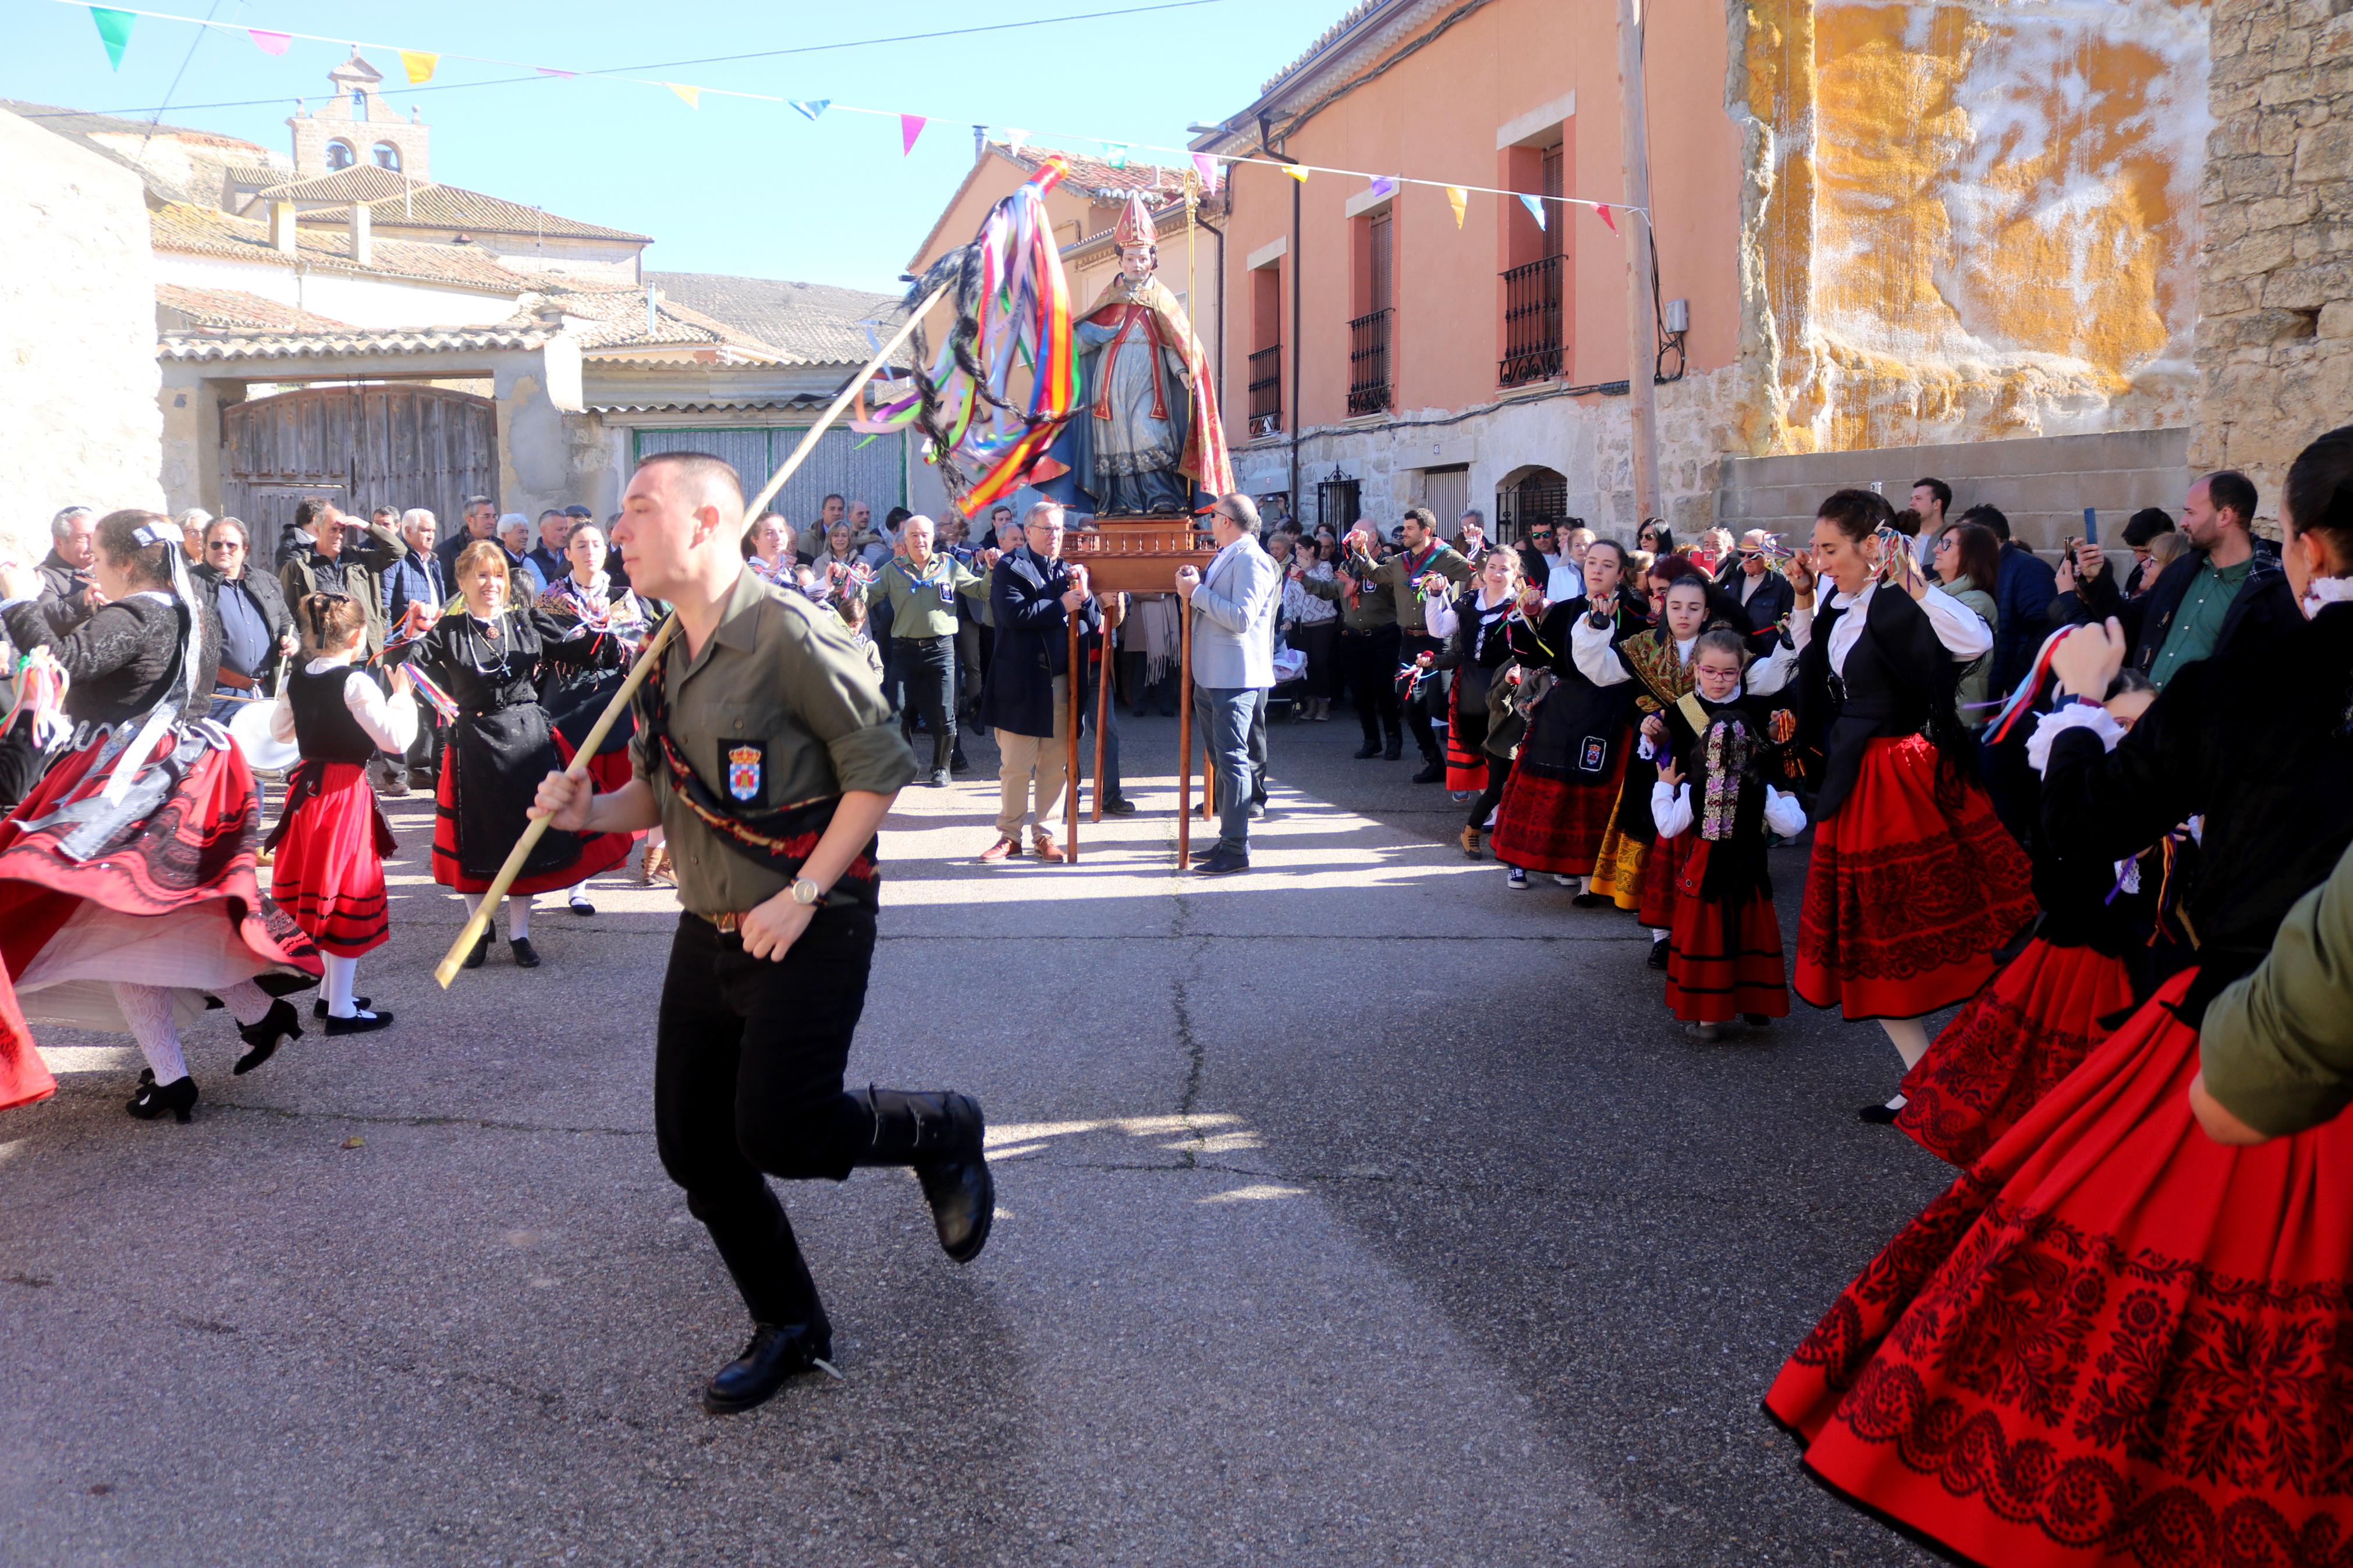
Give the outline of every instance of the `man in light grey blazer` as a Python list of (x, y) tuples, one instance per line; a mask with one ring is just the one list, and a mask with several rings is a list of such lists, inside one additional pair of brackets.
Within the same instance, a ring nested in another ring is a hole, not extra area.
[(1259, 544), (1260, 521), (1254, 502), (1245, 494), (1221, 496), (1209, 513), (1212, 536), (1219, 548), (1204, 573), (1180, 567), (1176, 586), (1192, 618), (1196, 720), (1215, 765), (1221, 831), (1216, 846), (1196, 856), (1195, 875), (1225, 875), (1247, 869), (1250, 810), (1255, 784), (1248, 750), (1251, 720), (1262, 694), (1274, 684), (1271, 634), (1280, 598), (1281, 571)]

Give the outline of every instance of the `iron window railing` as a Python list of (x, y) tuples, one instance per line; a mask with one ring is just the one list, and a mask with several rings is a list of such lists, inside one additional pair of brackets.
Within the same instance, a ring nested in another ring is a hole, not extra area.
[(1555, 255), (1505, 271), (1501, 275), (1505, 288), (1504, 343), (1499, 375), (1500, 385), (1513, 387), (1557, 377), (1562, 373), (1562, 257)]
[(1249, 355), (1249, 428), (1253, 437), (1272, 435), (1282, 430), (1282, 408), (1281, 365), (1282, 344), (1276, 343)]
[(1384, 412), (1392, 405), (1391, 342), (1392, 309), (1381, 309), (1350, 321), (1351, 339), (1348, 413), (1351, 417)]

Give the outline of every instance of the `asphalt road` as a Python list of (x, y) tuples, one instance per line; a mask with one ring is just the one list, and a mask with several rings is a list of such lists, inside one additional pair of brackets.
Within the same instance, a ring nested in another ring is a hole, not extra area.
[[(425, 878), (427, 804), (395, 801), (394, 942), (361, 964), (361, 988), (400, 1017), (377, 1036), (302, 1039), (244, 1079), (223, 1014), (193, 1030), (189, 1055), (206, 1096), (193, 1126), (134, 1123), (121, 1111), (138, 1058), (117, 1037), (44, 1033), (63, 1086), (55, 1101), (0, 1117), (0, 1561), (9, 1564), (734, 1563), (845, 1564), (1899, 1564), (1927, 1559), (1809, 1485), (1756, 1403), (1780, 1362), (1847, 1278), (1943, 1184), (1936, 1162), (1851, 1113), (1897, 1076), (1883, 1037), (1810, 1014), (1723, 1046), (1694, 1044), (1666, 1016), (1631, 916), (1571, 909), (1562, 889), (1515, 892), (1451, 846), (1458, 813), (1404, 763), (1356, 763), (1348, 715), (1274, 731), (1275, 799), (1246, 877), (1192, 884), (1172, 873), (1174, 722), (1124, 720), (1137, 816), (1082, 829), (1079, 866), (984, 868), (994, 781), (909, 791), (887, 828), (884, 933), (852, 1072), (860, 1081), (968, 1089), (988, 1107), (1002, 1209), (987, 1255), (960, 1269), (939, 1255), (912, 1179), (879, 1173), (786, 1193), (832, 1313), (844, 1380), (807, 1379), (754, 1415), (709, 1418), (693, 1393), (746, 1331), (719, 1263), (656, 1163), (649, 1124), (651, 1012), (674, 909), (668, 894), (607, 879), (590, 920), (542, 906), (535, 973), (494, 956), (443, 994), (429, 979), (459, 908)], [(1778, 862), (1785, 925), (1792, 922), (1802, 860)]]

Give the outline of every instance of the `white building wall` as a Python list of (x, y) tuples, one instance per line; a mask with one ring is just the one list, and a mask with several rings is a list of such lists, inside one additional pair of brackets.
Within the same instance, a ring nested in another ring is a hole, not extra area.
[(69, 503), (108, 509), (162, 506), (160, 376), (154, 354), (154, 265), (142, 184), (136, 175), (13, 114), (0, 111), (0, 212), (9, 216), (12, 233), (8, 263), (0, 271), (0, 483), (9, 500), (4, 529), (17, 551), (47, 552), (47, 518)]
[(171, 251), (154, 251), (155, 280), (200, 289), (240, 290), (358, 327), (487, 326), (507, 320), (516, 311), (516, 295), (438, 287), (428, 284)]

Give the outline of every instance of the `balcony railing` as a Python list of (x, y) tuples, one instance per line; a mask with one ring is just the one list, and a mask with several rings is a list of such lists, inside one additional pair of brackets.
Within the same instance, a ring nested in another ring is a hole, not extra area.
[(1271, 436), (1282, 429), (1282, 406), (1281, 366), (1282, 346), (1278, 343), (1250, 353), (1249, 360), (1249, 426), (1251, 437)]
[(1511, 388), (1559, 376), (1562, 367), (1562, 257), (1551, 256), (1502, 273), (1505, 289), (1504, 353), (1500, 363), (1499, 384)]
[(1353, 320), (1350, 323), (1351, 340), (1348, 413), (1351, 417), (1384, 412), (1391, 406), (1392, 395), (1390, 344), (1393, 310), (1384, 309)]

